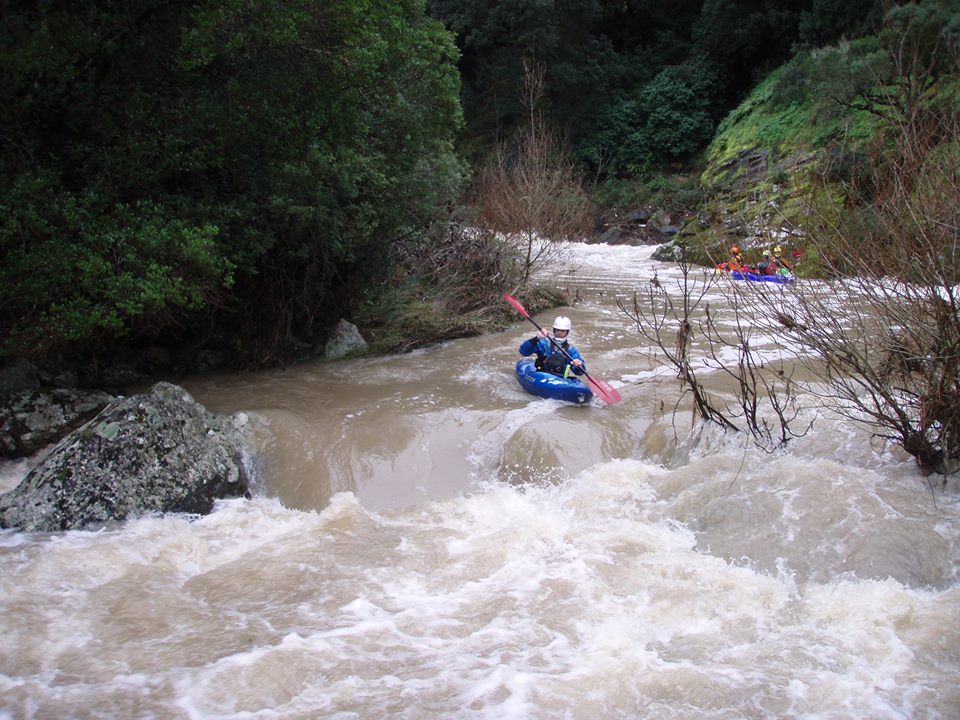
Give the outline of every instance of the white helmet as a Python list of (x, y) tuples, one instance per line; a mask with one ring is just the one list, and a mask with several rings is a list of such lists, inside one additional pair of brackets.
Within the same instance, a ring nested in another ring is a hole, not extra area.
[[(554, 320), (552, 328), (554, 339), (559, 342), (568, 341), (570, 340), (572, 333), (572, 324), (570, 319), (565, 316), (559, 316)], [(560, 338), (556, 337), (556, 331), (567, 331), (564, 337)]]

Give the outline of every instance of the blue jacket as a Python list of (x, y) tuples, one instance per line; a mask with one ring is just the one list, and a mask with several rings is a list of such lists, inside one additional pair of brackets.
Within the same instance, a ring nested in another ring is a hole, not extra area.
[[(580, 375), (585, 372), (585, 364), (579, 367), (570, 365), (570, 361), (557, 349), (556, 345), (547, 338), (540, 339), (533, 337), (520, 344), (519, 351), (524, 357), (537, 354), (536, 369), (567, 377), (570, 373)], [(561, 346), (566, 352), (570, 359), (579, 359), (583, 363), (583, 358), (576, 347), (564, 341)]]

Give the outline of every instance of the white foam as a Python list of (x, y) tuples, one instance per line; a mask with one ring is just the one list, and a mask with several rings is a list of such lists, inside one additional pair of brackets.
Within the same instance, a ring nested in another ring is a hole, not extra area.
[[(322, 513), (291, 512), (268, 500), (225, 502), (208, 518), (146, 518), (116, 532), (68, 533), (58, 540), (21, 546), (19, 561), (4, 555), (3, 617), (10, 618), (11, 582), (39, 587), (57, 579), (59, 595), (37, 596), (34, 611), (54, 624), (51, 632), (33, 640), (40, 654), (78, 652), (96, 642), (99, 652), (76, 677), (96, 678), (99, 694), (109, 668), (121, 660), (126, 669), (110, 694), (142, 693), (194, 718), (321, 715), (484, 717), (635, 717), (651, 706), (689, 717), (709, 717), (713, 708), (753, 717), (801, 715), (881, 717), (908, 706), (931, 717), (950, 708), (949, 680), (959, 668), (947, 649), (960, 640), (956, 623), (946, 619), (960, 610), (960, 591), (954, 583), (939, 590), (913, 588), (895, 580), (855, 579), (842, 557), (833, 561), (836, 578), (810, 572), (790, 549), (808, 553), (800, 523), (817, 503), (799, 504), (805, 491), (812, 502), (825, 489), (808, 486), (816, 476), (849, 497), (846, 525), (816, 521), (821, 551), (847, 544), (854, 522), (860, 535), (908, 521), (906, 496), (876, 496), (884, 480), (844, 468), (845, 478), (784, 458), (764, 472), (737, 472), (728, 458), (707, 458), (673, 471), (634, 460), (605, 463), (563, 483), (515, 487), (492, 483), (481, 493), (380, 515), (365, 511), (352, 493), (337, 494)], [(114, 637), (105, 645), (97, 609), (117, 604), (130, 576), (181, 605), (180, 620), (194, 626), (143, 625), (144, 636)], [(742, 529), (771, 523), (770, 538), (783, 538), (770, 568), (762, 557), (734, 558)], [(229, 628), (209, 627), (205, 606), (219, 607)], [(956, 558), (956, 524), (946, 529), (944, 554)], [(76, 703), (95, 703), (81, 682), (70, 691)], [(886, 504), (883, 514), (859, 512), (875, 497)], [(36, 702), (46, 703), (43, 683), (29, 682)], [(8, 622), (14, 649), (26, 646)], [(178, 662), (174, 648), (191, 648)], [(920, 556), (934, 549), (928, 544), (914, 551)]]

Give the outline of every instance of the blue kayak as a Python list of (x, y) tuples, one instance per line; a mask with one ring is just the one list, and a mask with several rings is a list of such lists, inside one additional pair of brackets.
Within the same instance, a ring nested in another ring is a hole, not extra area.
[(737, 270), (732, 270), (731, 275), (734, 279), (741, 280), (748, 280), (756, 282), (791, 283), (795, 282), (795, 277), (791, 274), (761, 275), (750, 272), (744, 272)]
[(589, 402), (593, 398), (593, 393), (585, 382), (576, 377), (566, 378), (553, 374), (536, 370), (534, 358), (523, 358), (516, 363), (516, 376), (521, 386), (528, 392), (539, 397), (581, 404)]

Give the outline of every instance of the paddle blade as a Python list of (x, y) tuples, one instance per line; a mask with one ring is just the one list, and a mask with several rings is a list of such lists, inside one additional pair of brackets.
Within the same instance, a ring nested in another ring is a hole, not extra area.
[(621, 397), (618, 391), (605, 381), (591, 376), (587, 374), (587, 379), (592, 388), (597, 396), (608, 404), (614, 404), (621, 401)]
[(503, 293), (503, 299), (507, 302), (524, 317), (529, 319), (529, 315), (523, 305), (516, 298), (511, 295), (507, 293)]

